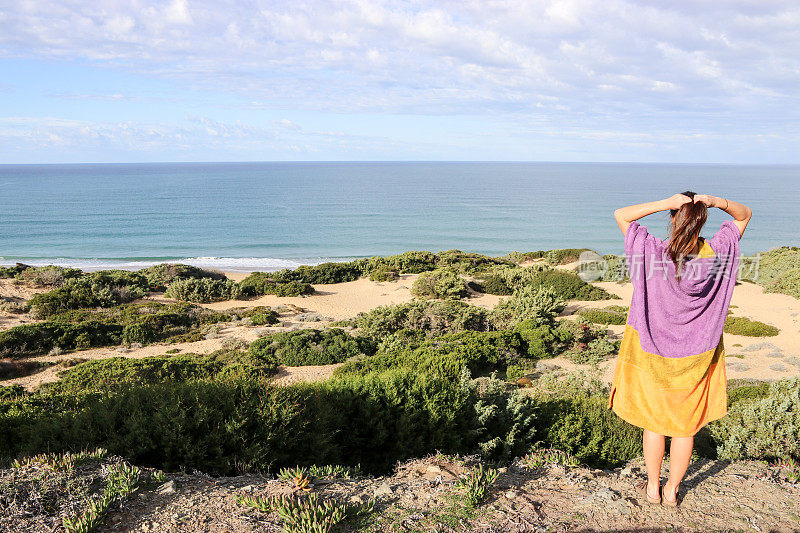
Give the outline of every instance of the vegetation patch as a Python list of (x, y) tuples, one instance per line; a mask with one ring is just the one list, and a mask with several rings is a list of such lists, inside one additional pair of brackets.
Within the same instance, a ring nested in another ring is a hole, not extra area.
[(729, 316), (725, 319), (724, 331), (730, 334), (755, 337), (774, 336), (778, 335), (780, 330), (773, 326), (757, 321), (750, 320), (750, 318)]
[(592, 323), (608, 325), (624, 325), (627, 321), (627, 315), (614, 308), (608, 307), (601, 309), (596, 309), (586, 308), (579, 310), (577, 314), (587, 321)]
[(366, 337), (354, 337), (338, 327), (324, 330), (310, 329), (302, 329), (293, 331), (277, 333), (263, 337), (250, 344), (249, 353), (260, 360), (270, 361), (277, 365), (296, 366), (333, 364), (343, 362), (347, 359), (361, 354), (374, 355), (376, 348), (375, 343)]
[(222, 280), (218, 279), (202, 278), (189, 278), (187, 279), (180, 279), (171, 283), (165, 292), (165, 296), (179, 300), (200, 303), (207, 303), (226, 300), (230, 300), (238, 298), (240, 294), (240, 289), (237, 283), (231, 280), (226, 279)]
[(310, 283), (299, 281), (285, 281), (275, 278), (273, 274), (262, 272), (253, 272), (246, 278), (239, 283), (239, 287), (240, 291), (243, 296), (257, 296), (270, 294), (283, 297), (290, 296), (301, 296), (315, 293)]
[(465, 280), (459, 276), (456, 271), (449, 269), (438, 269), (433, 271), (420, 274), (413, 284), (411, 290), (412, 295), (422, 298), (451, 299), (458, 299), (466, 297), (468, 293), (467, 286)]

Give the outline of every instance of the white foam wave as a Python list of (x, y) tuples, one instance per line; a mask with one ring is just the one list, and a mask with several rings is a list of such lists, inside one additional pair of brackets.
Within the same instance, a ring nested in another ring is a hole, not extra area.
[[(191, 258), (159, 259), (108, 259), (100, 258), (92, 259), (70, 258), (34, 259), (22, 259), (18, 261), (33, 266), (55, 265), (76, 268), (88, 271), (107, 269), (136, 270), (160, 263), (181, 263), (208, 269), (214, 269), (229, 272), (275, 271), (287, 268), (295, 268), (301, 265), (314, 265), (325, 262), (346, 261), (350, 258), (297, 258), (293, 259), (254, 257), (235, 258), (227, 257), (189, 257)], [(16, 261), (0, 257), (0, 265), (6, 266), (13, 265)]]

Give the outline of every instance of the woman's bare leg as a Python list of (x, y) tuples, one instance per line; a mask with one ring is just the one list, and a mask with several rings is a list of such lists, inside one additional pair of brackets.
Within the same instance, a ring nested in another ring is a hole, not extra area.
[(675, 501), (678, 488), (690, 464), (693, 447), (694, 436), (690, 437), (672, 437), (670, 448), (670, 466), (669, 477), (664, 486), (663, 493), (664, 498), (669, 501)]
[(665, 448), (665, 437), (648, 430), (644, 430), (643, 437), (643, 447), (645, 462), (648, 478), (647, 492), (650, 497), (655, 498), (660, 498), (660, 477), (661, 469)]

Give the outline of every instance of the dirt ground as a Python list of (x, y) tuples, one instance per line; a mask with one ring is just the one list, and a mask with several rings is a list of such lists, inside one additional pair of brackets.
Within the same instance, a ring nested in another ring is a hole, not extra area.
[[(475, 508), (466, 505), (465, 490), (457, 486), (458, 477), (475, 467), (474, 458), (456, 458), (438, 455), (399, 464), (390, 476), (347, 479), (312, 479), (310, 492), (325, 500), (347, 503), (375, 501), (374, 512), (360, 521), (341, 524), (340, 531), (399, 532), (481, 532), (670, 531), (689, 532), (732, 531), (787, 532), (800, 530), (800, 485), (786, 482), (778, 468), (759, 462), (694, 461), (682, 485), (677, 509), (647, 503), (633, 488), (634, 483), (644, 478), (642, 460), (636, 460), (612, 471), (552, 465), (533, 470), (518, 462), (499, 470), (499, 476), (488, 491), (485, 500)], [(281, 519), (276, 513), (264, 513), (238, 503), (237, 496), (288, 496), (297, 492), (292, 482), (278, 479), (269, 474), (214, 478), (201, 474), (167, 474), (165, 483), (144, 485), (120, 506), (114, 505), (97, 532), (281, 532)], [(75, 486), (102, 486), (102, 466), (121, 459), (109, 458), (100, 465), (84, 464), (58, 482), (47, 479), (55, 475), (42, 468), (0, 471), (0, 488), (14, 483), (14, 489), (0, 491), (0, 530), (22, 533), (56, 531), (63, 516), (77, 513), (86, 506)], [(60, 491), (59, 506), (41, 504), (53, 495), (47, 491)], [(666, 479), (668, 467), (665, 463), (662, 475)]]

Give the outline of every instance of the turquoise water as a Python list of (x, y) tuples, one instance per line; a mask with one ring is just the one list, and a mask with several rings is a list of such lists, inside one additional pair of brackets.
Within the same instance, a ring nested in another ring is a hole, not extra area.
[[(303, 163), (241, 163), (70, 165), (0, 165), (0, 263), (67, 264), (87, 268), (116, 267), (135, 268), (156, 262), (180, 260), (204, 266), (233, 270), (267, 270), (333, 259), (390, 254), (410, 250), (444, 250), (454, 248), (493, 255), (559, 247), (590, 247), (602, 253), (621, 253), (623, 240), (611, 214), (616, 207), (662, 198), (688, 188), (741, 201), (753, 207), (755, 215), (740, 246), (745, 254), (785, 244), (800, 245), (800, 166), (743, 166), (709, 165), (436, 162)], [(662, 212), (643, 219), (653, 233), (666, 238), (666, 215)], [(710, 235), (728, 215), (714, 209), (705, 233)]]

